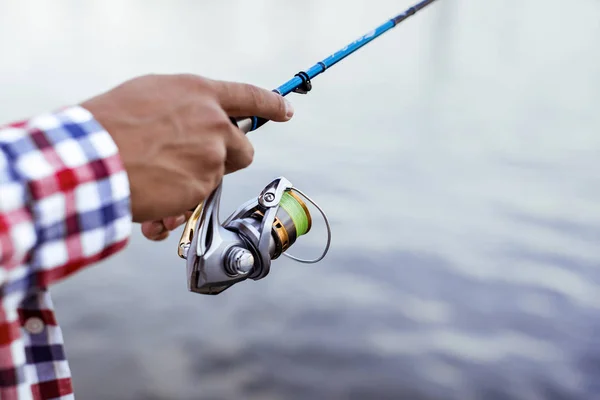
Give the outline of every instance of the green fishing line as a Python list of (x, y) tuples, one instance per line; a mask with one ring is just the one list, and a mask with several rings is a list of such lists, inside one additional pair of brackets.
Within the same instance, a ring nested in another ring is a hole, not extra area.
[(288, 192), (284, 192), (284, 193), (281, 199), (280, 206), (282, 208), (288, 213), (292, 220), (296, 228), (297, 237), (298, 237), (304, 234), (308, 231), (309, 223), (308, 215), (305, 210), (299, 202)]

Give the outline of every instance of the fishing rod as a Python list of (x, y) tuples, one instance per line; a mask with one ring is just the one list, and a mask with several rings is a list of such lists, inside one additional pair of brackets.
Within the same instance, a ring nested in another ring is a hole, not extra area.
[[(185, 225), (178, 247), (178, 255), (186, 260), (188, 289), (192, 292), (209, 295), (216, 295), (237, 283), (247, 279), (260, 280), (269, 274), (271, 262), (282, 255), (302, 263), (312, 264), (322, 260), (328, 252), (331, 242), (331, 228), (325, 212), (312, 200), (283, 177), (279, 177), (267, 185), (259, 194), (242, 205), (223, 222), (219, 222), (219, 209), (222, 190), (222, 181), (203, 203), (199, 204)], [(345, 58), (437, 0), (423, 0), (416, 4), (304, 71), (300, 72), (273, 91), (283, 96), (293, 93), (306, 94), (312, 90), (312, 80)], [(318, 258), (310, 260), (302, 259), (286, 253), (299, 237), (308, 233), (312, 225), (312, 218), (305, 200), (317, 208), (324, 220), (327, 230), (327, 240), (324, 251)], [(256, 130), (268, 122), (265, 118), (253, 117), (231, 118), (231, 122), (245, 133)]]
[[(312, 79), (324, 72), (331, 67), (372, 41), (395, 27), (403, 21), (438, 0), (424, 0), (409, 8), (402, 13), (392, 18), (354, 41), (306, 70), (298, 73), (288, 81), (272, 91), (284, 96), (292, 92), (302, 94), (308, 93), (312, 88)], [(251, 117), (236, 120), (238, 127), (246, 133), (256, 130), (267, 122), (265, 118)]]

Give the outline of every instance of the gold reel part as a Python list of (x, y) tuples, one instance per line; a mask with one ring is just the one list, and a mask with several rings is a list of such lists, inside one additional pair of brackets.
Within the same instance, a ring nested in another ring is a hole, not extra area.
[(194, 230), (201, 215), (203, 209), (204, 201), (198, 204), (191, 216), (187, 221), (182, 234), (180, 238), (177, 252), (179, 257), (186, 259), (184, 251), (185, 248), (190, 246), (193, 239), (195, 233)]

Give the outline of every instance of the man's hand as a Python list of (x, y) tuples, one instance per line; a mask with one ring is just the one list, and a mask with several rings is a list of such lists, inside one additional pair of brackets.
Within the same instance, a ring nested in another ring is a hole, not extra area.
[(103, 94), (84, 102), (80, 105), (90, 111), (98, 121), (111, 135), (117, 145), (130, 181), (133, 221), (143, 223), (142, 231), (145, 236), (154, 240), (162, 240), (168, 236), (169, 231), (182, 224), (199, 202), (203, 201), (219, 183), (224, 175), (248, 167), (253, 159), (254, 149), (244, 134), (230, 122), (229, 117), (257, 116), (276, 122), (288, 121), (293, 115), (293, 108), (283, 97), (270, 91), (247, 84), (212, 80), (192, 75), (150, 75), (133, 79)]

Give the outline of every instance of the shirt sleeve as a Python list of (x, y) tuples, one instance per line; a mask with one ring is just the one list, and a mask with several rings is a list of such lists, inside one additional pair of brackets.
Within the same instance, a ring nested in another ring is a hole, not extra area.
[(94, 118), (90, 112), (78, 105), (55, 112), (39, 115), (29, 120), (0, 127), (0, 297), (44, 289), (83, 268), (104, 259), (125, 247), (131, 233), (132, 224), (129, 182), (116, 145), (110, 135)]

